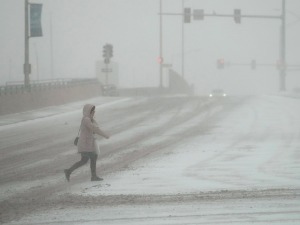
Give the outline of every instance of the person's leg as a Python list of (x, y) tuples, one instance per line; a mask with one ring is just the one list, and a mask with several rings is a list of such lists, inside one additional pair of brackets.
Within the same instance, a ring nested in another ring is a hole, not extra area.
[(96, 164), (98, 155), (94, 153), (91, 153), (90, 156), (90, 161), (91, 177), (91, 181), (100, 181), (104, 179), (98, 177), (96, 171)]
[(71, 173), (76, 169), (82, 166), (88, 162), (89, 158), (89, 156), (84, 153), (81, 153), (81, 160), (72, 165), (69, 169), (66, 169), (64, 170), (65, 174), (67, 180), (69, 181)]

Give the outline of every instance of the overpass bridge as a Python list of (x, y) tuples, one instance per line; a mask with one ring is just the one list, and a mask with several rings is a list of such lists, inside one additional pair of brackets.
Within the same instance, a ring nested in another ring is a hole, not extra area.
[[(31, 81), (31, 84), (25, 87), (24, 82), (7, 82), (5, 86), (0, 86), (0, 115), (22, 112), (55, 105), (61, 105), (72, 102), (79, 101), (95, 97), (107, 95), (105, 87), (97, 78), (79, 79), (70, 78), (68, 79), (53, 79), (47, 80)], [(193, 94), (193, 87), (188, 84), (179, 74), (172, 70), (169, 70), (169, 82), (163, 87), (148, 87), (126, 88), (117, 87), (117, 95), (126, 96), (153, 96), (169, 94)]]

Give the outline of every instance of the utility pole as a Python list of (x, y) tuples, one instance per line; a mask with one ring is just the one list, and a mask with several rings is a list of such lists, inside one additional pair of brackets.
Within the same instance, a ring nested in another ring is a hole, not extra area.
[(25, 0), (25, 54), (24, 69), (23, 67), (24, 73), (24, 84), (26, 89), (29, 89), (30, 85), (29, 75), (30, 73), (29, 55), (29, 37), (28, 14), (28, 4), (29, 6), (28, 0)]

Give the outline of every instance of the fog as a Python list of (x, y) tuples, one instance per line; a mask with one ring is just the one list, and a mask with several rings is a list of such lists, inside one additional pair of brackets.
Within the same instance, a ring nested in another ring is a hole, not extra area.
[[(119, 65), (120, 87), (130, 87), (159, 86), (159, 65), (157, 61), (159, 54), (159, 0), (35, 0), (34, 3), (43, 3), (42, 19), (43, 37), (30, 38), (30, 62), (32, 66), (31, 80), (65, 78), (86, 78), (95, 77), (95, 61), (102, 60), (102, 46), (110, 42), (114, 47), (114, 57), (111, 59)], [(189, 84), (193, 84), (198, 94), (208, 93), (213, 88), (220, 87), (224, 89), (230, 94), (256, 94), (273, 93), (279, 91), (279, 73), (275, 66), (279, 56), (280, 31), (281, 19), (264, 19), (242, 18), (241, 24), (236, 24), (232, 18), (206, 17), (201, 21), (195, 21), (191, 18), (191, 24), (184, 24), (184, 51), (185, 55), (184, 76)], [(1, 47), (0, 56), (0, 86), (9, 81), (23, 81), (24, 45), (24, 1), (16, 0), (1, 0), (0, 15), (0, 43)], [(184, 0), (184, 5), (192, 9), (204, 9), (205, 13), (212, 13), (233, 14), (234, 9), (241, 9), (241, 14), (266, 15), (280, 15), (282, 0)], [(181, 73), (182, 69), (182, 16), (163, 16), (163, 53), (164, 63), (172, 64), (174, 70)], [(286, 0), (286, 60), (289, 65), (300, 64), (299, 56), (300, 48), (300, 2), (296, 0)], [(182, 12), (182, 0), (162, 0), (163, 12), (178, 13)], [(288, 71), (286, 79), (286, 88), (289, 92), (300, 85), (299, 70)], [(223, 69), (217, 69), (216, 60), (223, 57), (226, 63), (235, 63), (250, 64), (243, 66), (227, 66)], [(255, 70), (251, 69), (250, 62), (255, 59), (258, 65)], [(258, 64), (275, 64), (271, 67), (263, 67)], [(164, 69), (162, 74), (167, 75), (169, 69)]]

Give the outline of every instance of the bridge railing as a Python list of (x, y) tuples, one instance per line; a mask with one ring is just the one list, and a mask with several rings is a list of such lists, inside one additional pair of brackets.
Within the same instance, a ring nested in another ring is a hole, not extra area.
[(74, 79), (70, 78), (66, 79), (60, 79), (38, 80), (32, 80), (29, 86), (30, 87), (25, 87), (23, 81), (16, 81), (6, 82), (6, 85), (0, 86), (0, 96), (3, 95), (9, 95), (14, 94), (27, 93), (39, 91), (45, 91), (55, 89), (65, 88), (69, 88), (74, 86), (78, 86), (97, 82), (99, 81), (95, 78), (79, 79), (80, 78)]

